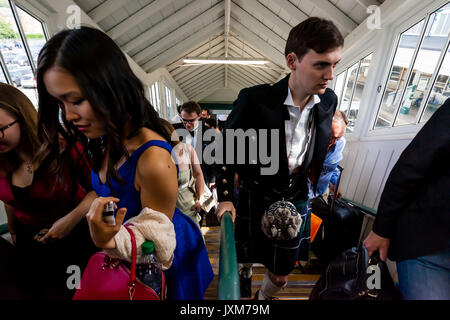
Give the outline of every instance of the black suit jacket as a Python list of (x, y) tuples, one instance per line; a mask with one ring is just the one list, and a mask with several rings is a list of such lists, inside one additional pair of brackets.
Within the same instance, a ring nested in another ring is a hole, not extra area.
[(391, 260), (399, 261), (418, 257), (443, 251), (450, 248), (450, 205), (449, 201), (450, 183), (450, 99), (447, 99), (422, 128), (403, 152), (389, 175), (379, 203), (376, 219), (372, 230), (380, 236), (391, 239), (388, 256)]
[[(285, 120), (289, 120), (289, 112), (284, 102), (288, 94), (289, 75), (274, 85), (266, 84), (244, 89), (239, 94), (238, 98), (234, 103), (234, 108), (227, 120), (226, 129), (241, 129), (245, 131), (252, 128), (257, 131), (258, 141), (260, 140), (259, 129), (277, 129), (279, 133), (279, 169), (275, 175), (267, 176), (261, 176), (261, 168), (271, 166), (263, 163), (259, 159), (253, 164), (246, 162), (246, 164), (219, 164), (216, 170), (216, 183), (218, 190), (219, 201), (232, 201), (234, 183), (234, 172), (238, 173), (240, 178), (245, 182), (257, 182), (262, 189), (271, 189), (281, 191), (289, 184), (289, 171), (286, 147)], [(309, 174), (313, 182), (317, 183), (327, 151), (331, 130), (331, 123), (337, 104), (337, 97), (331, 89), (327, 89), (323, 95), (319, 95), (321, 102), (313, 107), (315, 139), (314, 148), (308, 151), (312, 153), (312, 157), (305, 156), (311, 159), (305, 166), (305, 172)], [(308, 192), (305, 178), (300, 187), (305, 196)], [(224, 147), (224, 160), (228, 151)], [(226, 145), (226, 138), (225, 129), (223, 137)]]

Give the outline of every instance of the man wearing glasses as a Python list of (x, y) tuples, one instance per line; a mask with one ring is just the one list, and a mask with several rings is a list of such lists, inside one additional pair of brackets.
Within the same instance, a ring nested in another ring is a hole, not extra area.
[[(208, 184), (213, 182), (214, 176), (212, 173), (212, 166), (206, 165), (202, 159), (202, 155), (199, 151), (201, 150), (202, 152), (209, 143), (203, 141), (203, 134), (208, 128), (201, 120), (201, 107), (197, 102), (193, 101), (189, 101), (180, 106), (180, 111), (181, 123), (173, 124), (175, 129), (184, 129), (188, 130), (190, 134), (186, 137), (186, 141), (183, 141), (184, 143), (191, 144), (194, 148), (200, 161), (201, 166), (205, 181)], [(198, 145), (199, 142), (202, 145)]]

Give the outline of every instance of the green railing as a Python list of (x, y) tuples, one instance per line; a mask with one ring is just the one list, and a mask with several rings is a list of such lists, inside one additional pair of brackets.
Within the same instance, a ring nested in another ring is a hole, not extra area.
[(221, 220), (220, 241), (219, 275), (218, 280), (218, 300), (240, 300), (240, 285), (236, 250), (234, 233), (231, 213), (227, 211), (223, 215)]
[(3, 224), (1, 225), (0, 226), (0, 235), (4, 234), (8, 232), (8, 228), (7, 224)]
[(345, 201), (361, 209), (367, 213), (373, 215), (371, 216), (376, 216), (376, 210), (363, 205), (358, 203), (351, 200), (349, 200), (345, 198), (343, 198)]

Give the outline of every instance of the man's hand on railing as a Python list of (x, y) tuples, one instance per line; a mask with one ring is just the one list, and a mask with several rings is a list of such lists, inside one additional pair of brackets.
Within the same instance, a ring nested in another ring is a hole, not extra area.
[(223, 201), (225, 202), (220, 202), (216, 210), (216, 215), (219, 222), (221, 221), (222, 216), (226, 211), (230, 211), (232, 215), (232, 219), (233, 223), (234, 223), (236, 216), (236, 210), (232, 202), (230, 201)]

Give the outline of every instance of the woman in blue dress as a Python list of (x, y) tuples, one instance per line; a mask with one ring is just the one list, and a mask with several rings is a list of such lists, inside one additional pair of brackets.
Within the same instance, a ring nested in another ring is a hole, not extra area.
[[(177, 198), (177, 168), (171, 157), (170, 137), (158, 122), (159, 116), (145, 97), (143, 85), (132, 71), (124, 55), (112, 39), (97, 29), (82, 27), (78, 29), (61, 31), (49, 40), (40, 52), (38, 60), (37, 81), (39, 100), (39, 134), (44, 142), (42, 150), (49, 160), (59, 155), (57, 139), (59, 133), (71, 144), (82, 142), (92, 162), (91, 182), (96, 196), (87, 215), (91, 236), (97, 247), (104, 249), (110, 255), (130, 260), (130, 238), (121, 223), (132, 221), (138, 247), (146, 239), (155, 241), (156, 252), (166, 270), (167, 299), (203, 299), (205, 290), (213, 278), (213, 274), (201, 233), (190, 218), (184, 215), (175, 207)], [(112, 200), (116, 204), (116, 226), (110, 226), (102, 220), (102, 212), (105, 204)]]

